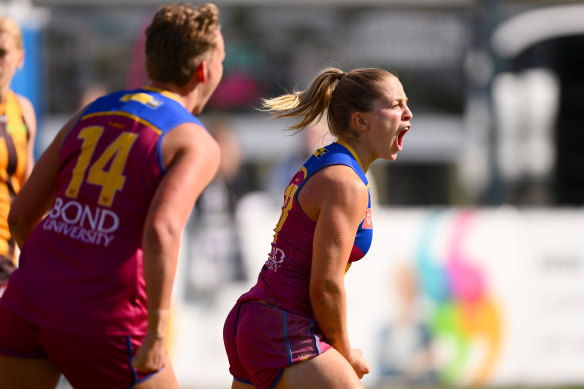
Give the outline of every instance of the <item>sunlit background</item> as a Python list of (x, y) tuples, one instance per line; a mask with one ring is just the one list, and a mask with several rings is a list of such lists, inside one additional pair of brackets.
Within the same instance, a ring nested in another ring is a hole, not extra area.
[[(370, 254), (348, 272), (349, 324), (353, 346), (362, 348), (373, 369), (364, 381), (367, 388), (442, 387), (584, 387), (584, 108), (584, 2), (553, 0), (227, 0), (218, 2), (227, 55), (223, 80), (200, 118), (223, 146), (223, 160), (219, 175), (197, 203), (185, 235), (176, 287), (169, 348), (182, 388), (228, 388), (231, 380), (221, 338), (222, 322), (237, 297), (252, 285), (267, 255), (285, 186), (301, 162), (315, 149), (329, 140), (321, 124), (295, 136), (284, 131), (287, 122), (271, 120), (258, 110), (260, 99), (305, 87), (320, 70), (331, 65), (346, 71), (359, 67), (384, 67), (400, 77), (415, 116), (403, 150), (395, 162), (376, 161), (368, 172), (374, 200), (374, 241)], [(67, 118), (82, 105), (101, 94), (118, 89), (138, 87), (147, 83), (143, 68), (143, 31), (160, 2), (149, 0), (0, 0), (0, 11), (18, 20), (25, 33), (26, 66), (15, 77), (12, 88), (32, 99), (39, 121), (36, 149), (38, 157)]]

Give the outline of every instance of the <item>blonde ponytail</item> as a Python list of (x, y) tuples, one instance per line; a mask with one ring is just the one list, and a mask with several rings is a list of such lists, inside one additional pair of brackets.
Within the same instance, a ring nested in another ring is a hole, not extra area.
[(270, 99), (266, 99), (262, 100), (262, 111), (270, 112), (274, 113), (273, 119), (288, 118), (301, 118), (298, 123), (289, 127), (289, 129), (300, 131), (312, 123), (321, 119), (326, 112), (332, 97), (333, 92), (337, 81), (343, 77), (345, 73), (336, 68), (327, 68), (319, 74), (305, 91), (297, 91)]

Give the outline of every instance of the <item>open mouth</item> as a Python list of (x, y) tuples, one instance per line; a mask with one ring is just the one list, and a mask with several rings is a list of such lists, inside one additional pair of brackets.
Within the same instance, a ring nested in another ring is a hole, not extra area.
[(398, 135), (397, 140), (397, 145), (399, 150), (401, 151), (403, 148), (403, 140), (404, 136), (406, 133), (410, 128), (409, 126), (400, 131), (402, 132), (400, 132)]

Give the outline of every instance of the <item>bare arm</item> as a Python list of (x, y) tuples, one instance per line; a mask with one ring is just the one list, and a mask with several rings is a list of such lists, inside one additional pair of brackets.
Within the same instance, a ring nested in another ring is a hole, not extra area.
[(162, 151), (164, 163), (167, 168), (167, 172), (158, 187), (153, 199), (146, 219), (143, 236), (143, 265), (148, 303), (148, 334), (134, 361), (134, 365), (141, 370), (156, 370), (164, 365), (163, 339), (166, 334), (168, 316), (182, 233), (195, 201), (214, 177), (218, 169), (220, 153), (217, 143), (202, 127), (191, 124), (183, 124), (167, 134), (163, 141)]
[[(63, 140), (73, 127), (82, 112), (77, 112), (65, 125), (59, 132), (52, 142), (39, 158), (39, 162), (35, 167), (14, 200), (11, 206), (8, 218), (9, 228), (20, 248), (25, 242), (34, 228), (52, 205), (57, 192), (57, 180), (59, 172), (60, 153)], [(34, 158), (30, 156), (31, 161)]]
[(26, 98), (22, 96), (17, 95), (18, 100), (20, 104), (25, 122), (28, 128), (29, 137), (28, 140), (27, 161), (25, 178), (27, 179), (30, 175), (32, 171), (34, 164), (34, 148), (36, 135), (37, 125), (36, 115), (32, 103)]
[(365, 214), (368, 204), (368, 194), (365, 186), (354, 172), (347, 166), (338, 165), (325, 168), (310, 179), (300, 193), (301, 204), (309, 216), (316, 217), (316, 226), (313, 247), (313, 256), (310, 281), (310, 294), (313, 311), (320, 328), (327, 339), (352, 365), (360, 377), (368, 371), (356, 357), (350, 343), (347, 326), (347, 306), (344, 282), (345, 272), (357, 229)]

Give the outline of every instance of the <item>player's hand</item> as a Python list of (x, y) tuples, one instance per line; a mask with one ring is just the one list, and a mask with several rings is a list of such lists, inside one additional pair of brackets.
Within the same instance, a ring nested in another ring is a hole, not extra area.
[(132, 364), (136, 370), (146, 372), (158, 371), (166, 365), (167, 357), (166, 348), (164, 338), (158, 337), (155, 334), (148, 332), (141, 345), (135, 353)]
[(359, 378), (360, 379), (366, 374), (370, 373), (370, 366), (368, 361), (364, 358), (362, 350), (358, 349), (352, 349), (348, 360), (351, 365)]

